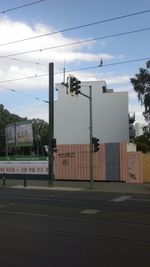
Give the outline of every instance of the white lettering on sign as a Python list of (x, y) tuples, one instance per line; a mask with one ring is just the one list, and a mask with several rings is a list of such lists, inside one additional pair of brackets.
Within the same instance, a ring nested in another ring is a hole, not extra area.
[(9, 161), (1, 161), (0, 164), (0, 173), (13, 174), (48, 174), (48, 161), (31, 161), (33, 162), (25, 161), (13, 161), (7, 162)]

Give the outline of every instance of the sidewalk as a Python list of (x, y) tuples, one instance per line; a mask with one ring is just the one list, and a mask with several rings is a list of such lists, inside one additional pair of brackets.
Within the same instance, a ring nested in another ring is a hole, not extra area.
[[(91, 191), (90, 186), (90, 181), (62, 181), (54, 181), (54, 185), (48, 185), (48, 181), (28, 181), (27, 183), (27, 187), (23, 187), (23, 181), (21, 180), (15, 181), (17, 180), (8, 180), (6, 183), (6, 187), (9, 188), (20, 188), (31, 189), (52, 190), (75, 191), (84, 191), (105, 192), (119, 193), (132, 194), (149, 194), (150, 196), (150, 183), (144, 184), (133, 184), (117, 182), (93, 182), (93, 188)], [(3, 187), (1, 184), (1, 188)]]

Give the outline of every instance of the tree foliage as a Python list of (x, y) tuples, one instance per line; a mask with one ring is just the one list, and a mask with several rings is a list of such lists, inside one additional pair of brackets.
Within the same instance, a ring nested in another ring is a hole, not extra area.
[(32, 119), (33, 132), (33, 136), (34, 150), (38, 153), (36, 154), (40, 154), (44, 152), (42, 150), (44, 145), (48, 145), (48, 140), (49, 128), (49, 124), (43, 120), (41, 119)]
[(144, 105), (145, 109), (145, 110), (143, 113), (144, 116), (146, 121), (149, 121), (150, 119), (150, 59), (147, 63), (146, 61), (146, 69), (142, 68), (139, 69), (139, 73), (135, 74), (135, 78), (131, 78), (130, 80), (136, 93), (137, 93), (138, 98), (142, 105)]
[(17, 115), (11, 113), (6, 109), (4, 107), (1, 103), (0, 105), (0, 152), (3, 153), (5, 152), (5, 129), (6, 125), (16, 122), (24, 121), (28, 119), (26, 118), (22, 118)]
[(150, 133), (146, 133), (142, 135), (135, 138), (134, 141), (134, 142), (137, 146), (137, 151), (142, 151), (143, 153), (150, 152)]
[[(32, 119), (33, 133), (33, 147), (30, 149), (20, 148), (20, 153), (24, 151), (21, 150), (32, 152), (31, 151), (32, 148), (33, 152), (40, 154), (42, 154), (42, 148), (43, 146), (48, 144), (48, 138), (49, 128), (49, 124), (43, 120), (39, 119)], [(28, 120), (25, 116), (24, 118), (19, 116), (15, 114), (10, 113), (7, 109), (6, 110), (2, 104), (0, 104), (0, 155), (5, 154), (5, 127), (9, 124), (23, 121), (27, 121)]]

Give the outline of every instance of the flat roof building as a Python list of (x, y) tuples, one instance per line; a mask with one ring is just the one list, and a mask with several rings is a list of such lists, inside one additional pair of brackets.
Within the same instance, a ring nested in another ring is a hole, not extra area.
[[(93, 113), (92, 111), (93, 119), (93, 136), (94, 136), (100, 139), (100, 143), (119, 143), (128, 142), (129, 138), (129, 130), (128, 107), (128, 92), (113, 92), (113, 90), (107, 90), (106, 81), (89, 81), (87, 82), (82, 82), (81, 87), (81, 92), (89, 96), (89, 86), (92, 86), (92, 99)], [(85, 144), (89, 143), (89, 99), (79, 94), (78, 96), (72, 96), (66, 93), (66, 87), (60, 84), (56, 84), (55, 88), (58, 94), (58, 100), (54, 104), (54, 134), (57, 139), (57, 144)]]

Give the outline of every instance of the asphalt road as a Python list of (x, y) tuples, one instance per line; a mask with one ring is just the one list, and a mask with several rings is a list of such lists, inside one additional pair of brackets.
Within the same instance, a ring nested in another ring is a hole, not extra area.
[(62, 266), (77, 267), (111, 267), (115, 266), (124, 267), (150, 267), (150, 196), (140, 195), (92, 192), (86, 192), (80, 191), (76, 192), (54, 191), (16, 189), (0, 188), (0, 266), (5, 267), (56, 267)]

